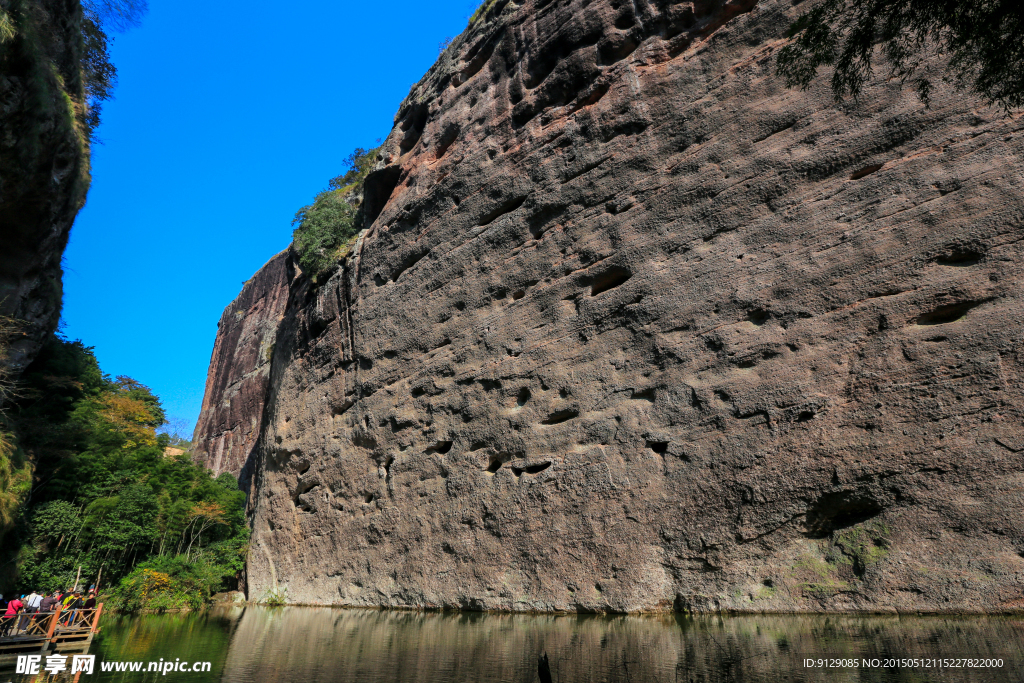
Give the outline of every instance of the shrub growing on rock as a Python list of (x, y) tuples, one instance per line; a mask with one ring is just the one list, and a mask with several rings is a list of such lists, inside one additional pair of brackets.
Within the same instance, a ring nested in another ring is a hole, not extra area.
[(302, 207), (296, 214), (291, 225), (297, 226), (293, 233), (293, 246), (298, 255), (300, 267), (315, 280), (332, 269), (347, 252), (346, 247), (356, 236), (362, 226), (361, 213), (363, 183), (372, 168), (378, 149), (357, 148), (345, 160), (347, 171), (329, 181), (328, 189), (317, 194), (312, 204)]

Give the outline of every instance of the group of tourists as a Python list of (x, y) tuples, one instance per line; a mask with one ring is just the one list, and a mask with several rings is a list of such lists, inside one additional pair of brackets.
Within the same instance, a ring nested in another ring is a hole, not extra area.
[[(6, 610), (0, 618), (0, 636), (16, 635), (26, 632), (29, 628), (41, 615), (59, 612), (60, 623), (66, 626), (72, 625), (79, 611), (93, 609), (96, 605), (96, 590), (92, 589), (86, 594), (78, 590), (56, 591), (49, 595), (34, 592), (26, 595), (16, 596), (6, 604)], [(4, 597), (0, 594), (0, 609), (4, 608)]]

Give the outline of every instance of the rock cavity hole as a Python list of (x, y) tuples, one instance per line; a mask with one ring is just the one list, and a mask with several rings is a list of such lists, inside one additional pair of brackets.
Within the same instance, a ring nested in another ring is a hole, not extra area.
[(808, 536), (815, 538), (824, 538), (834, 531), (850, 527), (873, 518), (884, 511), (884, 506), (868, 492), (854, 490), (826, 493), (817, 498), (808, 508), (806, 514), (806, 525)]
[(451, 450), (453, 443), (452, 441), (439, 441), (433, 446), (427, 449), (426, 453), (430, 454), (434, 453), (441, 454), (447, 454)]
[(982, 300), (978, 301), (970, 301), (946, 305), (938, 307), (917, 317), (914, 322), (918, 325), (925, 326), (945, 324), (955, 322), (964, 317), (972, 309), (978, 306), (988, 300)]
[(512, 467), (513, 474), (518, 477), (525, 473), (526, 474), (535, 475), (547, 469), (551, 466), (551, 462), (546, 462), (541, 464), (533, 465), (521, 468), (517, 467)]
[(632, 273), (627, 269), (620, 266), (615, 266), (596, 276), (591, 286), (591, 296), (596, 296), (604, 292), (622, 285), (632, 277)]
[(857, 180), (873, 173), (881, 169), (884, 164), (874, 164), (865, 167), (851, 174), (850, 180)]
[(541, 421), (541, 424), (550, 425), (560, 424), (575, 418), (579, 416), (579, 411), (574, 409), (567, 409), (553, 412), (548, 417)]

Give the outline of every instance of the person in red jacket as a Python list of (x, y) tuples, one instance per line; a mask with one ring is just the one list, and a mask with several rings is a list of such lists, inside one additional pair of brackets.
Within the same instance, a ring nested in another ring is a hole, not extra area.
[(5, 613), (3, 616), (3, 624), (0, 630), (0, 634), (4, 635), (8, 635), (14, 624), (18, 614), (25, 605), (17, 596), (9, 602)]

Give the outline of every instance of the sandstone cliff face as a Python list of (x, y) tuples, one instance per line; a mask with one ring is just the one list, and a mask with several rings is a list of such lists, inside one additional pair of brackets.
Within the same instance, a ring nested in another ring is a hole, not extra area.
[(498, 1), (450, 47), (404, 102), (365, 191), (369, 229), (339, 272), (318, 288), (296, 276), (277, 332), (250, 504), (254, 532), (247, 576), (251, 600), (284, 588), (290, 602), (525, 610), (899, 610), (958, 611), (1020, 609), (1024, 577), (1024, 458), (1021, 291), (1024, 242), (1024, 122), (950, 90), (938, 92), (929, 110), (895, 85), (876, 81), (857, 104), (836, 107), (824, 83), (808, 92), (789, 91), (773, 75), (775, 53), (796, 11), (789, 2), (698, 2), (591, 0)]
[(61, 259), (75, 215), (84, 203), (89, 181), (89, 148), (82, 124), (84, 95), (79, 61), (81, 57), (81, 9), (77, 0), (45, 0), (38, 2), (5, 0), (0, 7), (18, 30), (13, 37), (0, 42), (0, 245), (0, 315), (18, 321), (18, 333), (10, 342), (5, 365), (17, 375), (29, 364), (59, 321), (62, 295)]
[(295, 273), (286, 251), (274, 257), (244, 285), (241, 293), (225, 310), (218, 324), (218, 332), (211, 360), (205, 396), (195, 432), (194, 456), (205, 464), (217, 475), (227, 471), (239, 477), (241, 485), (248, 490), (253, 464), (253, 451), (260, 433), (270, 373), (270, 358), (273, 352), (278, 325), (283, 316), (288, 298), (289, 284)]

